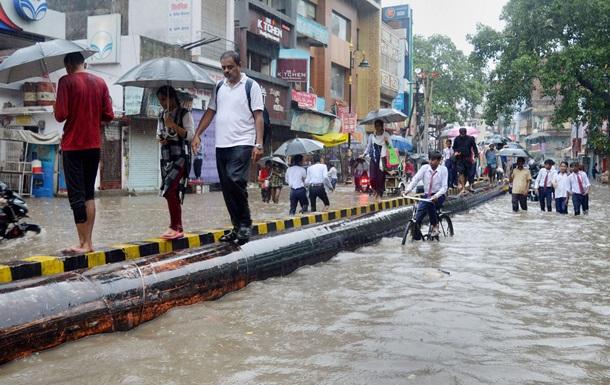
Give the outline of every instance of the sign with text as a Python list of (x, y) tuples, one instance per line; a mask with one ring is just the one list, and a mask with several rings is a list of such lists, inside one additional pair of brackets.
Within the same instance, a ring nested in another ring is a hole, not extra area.
[(183, 44), (193, 41), (191, 30), (192, 18), (192, 7), (191, 0), (170, 0), (168, 3), (168, 42), (175, 45), (176, 43)]
[(277, 60), (277, 77), (293, 84), (293, 88), (299, 91), (305, 91), (307, 88), (307, 80), (308, 82), (307, 69), (308, 63), (307, 59), (293, 59), (281, 58)]
[(294, 90), (291, 91), (292, 100), (296, 102), (300, 108), (309, 109), (316, 109), (317, 105), (317, 95), (311, 93), (301, 92)]
[(351, 113), (347, 112), (342, 112), (339, 116), (342, 125), (341, 130), (342, 133), (346, 133), (350, 134), (355, 132), (357, 124), (357, 114), (354, 112)]

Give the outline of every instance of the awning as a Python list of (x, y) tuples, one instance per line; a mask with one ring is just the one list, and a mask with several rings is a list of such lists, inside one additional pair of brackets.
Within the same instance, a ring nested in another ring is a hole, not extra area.
[(291, 130), (296, 131), (305, 132), (316, 135), (323, 135), (328, 133), (334, 125), (334, 120), (336, 119), (336, 115), (325, 112), (305, 109), (293, 108), (291, 126)]
[(325, 147), (334, 147), (344, 143), (347, 143), (348, 139), (348, 134), (332, 132), (333, 133), (328, 133), (324, 135), (313, 135), (313, 138), (323, 143)]
[(32, 144), (47, 145), (55, 145), (61, 143), (61, 135), (57, 132), (50, 134), (38, 134), (31, 131), (19, 129), (14, 129), (0, 128), (0, 140), (17, 141), (24, 142)]

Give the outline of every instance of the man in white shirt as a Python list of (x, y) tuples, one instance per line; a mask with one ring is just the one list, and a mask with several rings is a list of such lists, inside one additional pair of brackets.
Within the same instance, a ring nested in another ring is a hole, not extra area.
[(219, 239), (224, 242), (237, 242), (242, 245), (250, 240), (252, 222), (248, 203), (247, 182), (249, 167), (251, 159), (255, 161), (259, 159), (263, 152), (263, 143), (264, 125), (263, 114), (264, 106), (261, 88), (258, 83), (240, 72), (241, 59), (236, 51), (228, 51), (222, 54), (220, 60), (225, 79), (217, 84), (209, 103), (209, 107), (200, 122), (192, 143), (193, 152), (198, 153), (200, 142), (200, 136), (214, 119), (216, 128), (216, 161), (223, 195), (233, 226), (233, 230)]
[(442, 155), (438, 151), (434, 151), (429, 154), (429, 164), (423, 165), (414, 177), (405, 191), (405, 195), (412, 191), (417, 185), (420, 180), (423, 180), (424, 192), (424, 198), (431, 201), (420, 201), (417, 210), (416, 223), (419, 228), (427, 213), (432, 227), (432, 236), (438, 235), (438, 219), (436, 211), (443, 205), (448, 187), (448, 171), (446, 167), (441, 164)]
[(313, 162), (314, 164), (307, 169), (307, 175), (305, 184), (309, 187), (309, 194), (310, 204), (312, 212), (316, 212), (316, 201), (318, 197), (322, 200), (324, 204), (323, 211), (328, 210), (330, 203), (325, 188), (326, 180), (328, 177), (328, 171), (326, 165), (320, 163), (321, 159), (320, 155), (317, 154), (313, 156)]
[(534, 190), (538, 192), (539, 201), (540, 205), (542, 211), (545, 211), (545, 205), (548, 212), (552, 212), (552, 196), (553, 180), (556, 173), (552, 170), (553, 160), (547, 159), (544, 163), (544, 167), (539, 170), (538, 174), (534, 183)]
[(328, 176), (330, 180), (332, 187), (333, 192), (336, 188), (336, 186), (338, 179), (338, 172), (336, 168), (337, 167), (332, 166), (331, 167), (328, 172)]
[(568, 214), (567, 205), (567, 200), (570, 187), (570, 183), (568, 171), (568, 162), (562, 161), (559, 167), (559, 172), (554, 175), (553, 182), (553, 186), (555, 190), (555, 201), (556, 209), (557, 213), (562, 214)]
[(285, 179), (290, 188), (290, 208), (289, 215), (295, 215), (296, 213), (297, 201), (301, 206), (301, 213), (307, 212), (308, 208), (308, 203), (307, 194), (305, 186), (305, 182), (307, 175), (306, 169), (302, 167), (303, 160), (303, 156), (299, 154), (292, 157), (292, 165), (286, 170)]
[(574, 212), (576, 216), (580, 215), (581, 207), (584, 215), (588, 215), (589, 205), (589, 198), (590, 182), (585, 172), (581, 171), (579, 163), (575, 162), (571, 164), (572, 172), (569, 177), (570, 184), (570, 188), (569, 192), (573, 202)]

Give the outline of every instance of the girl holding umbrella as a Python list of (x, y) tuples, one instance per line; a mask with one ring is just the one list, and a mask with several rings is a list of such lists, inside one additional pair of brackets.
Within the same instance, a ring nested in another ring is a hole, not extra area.
[(194, 122), (191, 114), (187, 109), (182, 108), (175, 89), (170, 86), (162, 86), (156, 92), (157, 98), (164, 109), (159, 117), (157, 134), (161, 147), (161, 173), (162, 177), (161, 194), (167, 201), (170, 217), (170, 227), (160, 237), (164, 239), (175, 239), (183, 236), (181, 205), (183, 201), (188, 179), (191, 157), (189, 141), (194, 137)]
[(371, 186), (374, 192), (374, 196), (378, 199), (382, 197), (385, 189), (385, 178), (384, 165), (388, 150), (388, 145), (391, 139), (390, 134), (384, 131), (384, 124), (382, 120), (375, 120), (374, 125), (375, 132), (369, 135), (366, 152), (370, 158), (370, 172), (369, 177)]

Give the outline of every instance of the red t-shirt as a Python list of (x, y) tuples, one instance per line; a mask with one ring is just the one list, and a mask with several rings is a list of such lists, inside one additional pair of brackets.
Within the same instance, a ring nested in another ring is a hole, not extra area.
[(61, 122), (65, 121), (61, 145), (63, 151), (95, 149), (101, 147), (101, 122), (111, 121), (114, 117), (108, 89), (104, 80), (85, 71), (65, 75), (58, 81), (57, 98), (54, 108), (54, 114), (57, 121)]

